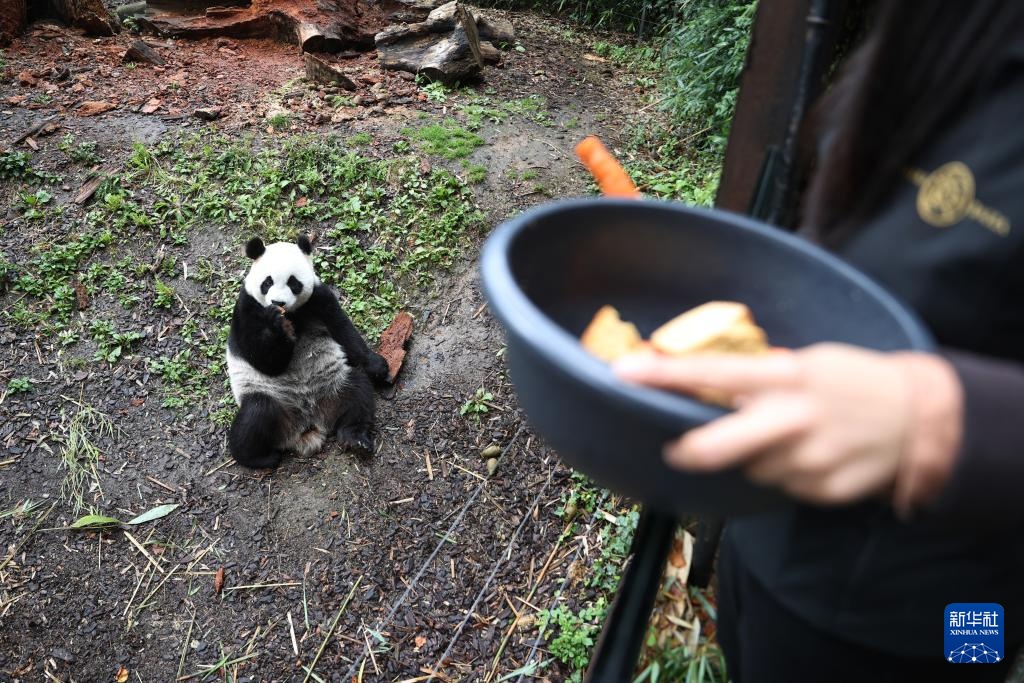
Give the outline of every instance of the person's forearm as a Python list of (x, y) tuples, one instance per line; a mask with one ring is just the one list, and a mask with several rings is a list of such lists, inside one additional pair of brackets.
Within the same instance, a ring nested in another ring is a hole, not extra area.
[(963, 412), (961, 439), (947, 481), (928, 507), (938, 513), (992, 518), (993, 512), (1024, 519), (1024, 364), (982, 357), (959, 351), (945, 350), (941, 354), (952, 364), (962, 388)]
[(899, 515), (907, 518), (913, 510), (933, 502), (949, 484), (956, 459), (961, 447), (963, 431), (963, 388), (954, 367), (945, 359), (934, 354), (906, 353), (895, 356), (907, 383), (908, 417), (902, 452), (893, 491), (893, 505)]

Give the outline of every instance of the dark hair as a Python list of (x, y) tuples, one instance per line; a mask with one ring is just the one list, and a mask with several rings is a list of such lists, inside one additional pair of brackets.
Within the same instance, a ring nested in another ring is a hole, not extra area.
[(872, 26), (863, 44), (850, 56), (833, 86), (818, 102), (807, 121), (816, 134), (814, 171), (804, 197), (802, 231), (833, 247), (851, 234), (887, 197), (914, 156), (956, 114), (963, 111), (973, 97), (991, 82), (1009, 40), (1020, 39), (1024, 4), (1015, 0), (880, 0), (871, 19)]

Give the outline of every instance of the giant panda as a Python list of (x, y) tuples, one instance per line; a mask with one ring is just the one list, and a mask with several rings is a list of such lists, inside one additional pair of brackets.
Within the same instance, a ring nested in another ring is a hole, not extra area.
[(251, 468), (276, 468), (286, 451), (306, 455), (318, 452), (332, 433), (343, 448), (365, 453), (373, 451), (375, 400), (372, 383), (384, 383), (389, 368), (384, 358), (372, 351), (343, 311), (335, 294), (318, 279), (313, 266), (311, 241), (303, 234), (295, 243), (281, 242), (266, 245), (256, 236), (246, 244), (245, 253), (252, 261), (233, 311), (227, 347), (227, 368), (232, 392), (239, 408), (229, 431), (229, 452), (238, 463)]

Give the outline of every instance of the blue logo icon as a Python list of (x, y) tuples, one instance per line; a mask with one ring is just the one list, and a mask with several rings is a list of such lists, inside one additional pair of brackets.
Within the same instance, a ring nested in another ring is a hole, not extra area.
[(1005, 655), (1004, 649), (1004, 615), (1002, 606), (995, 603), (953, 603), (945, 607), (944, 656), (948, 662), (958, 664), (992, 664), (1000, 662)]

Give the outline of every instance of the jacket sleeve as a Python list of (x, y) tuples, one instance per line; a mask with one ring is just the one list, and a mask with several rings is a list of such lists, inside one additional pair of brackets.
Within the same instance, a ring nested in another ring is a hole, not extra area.
[(1016, 362), (975, 355), (960, 351), (945, 350), (941, 353), (953, 366), (963, 387), (964, 407), (962, 441), (949, 482), (934, 502), (933, 508), (936, 513), (968, 517), (983, 517), (993, 522), (1024, 519), (1024, 365)]

